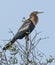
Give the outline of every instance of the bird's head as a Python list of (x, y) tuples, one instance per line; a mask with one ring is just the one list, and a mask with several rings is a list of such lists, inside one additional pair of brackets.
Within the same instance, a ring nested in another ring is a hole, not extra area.
[(41, 12), (35, 11), (31, 13), (30, 16), (30, 20), (32, 21), (34, 25), (36, 25), (38, 21), (38, 16), (37, 15), (42, 13), (44, 12)]

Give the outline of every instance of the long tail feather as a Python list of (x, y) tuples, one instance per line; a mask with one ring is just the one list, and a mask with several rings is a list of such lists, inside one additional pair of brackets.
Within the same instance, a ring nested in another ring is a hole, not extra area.
[(3, 50), (5, 50), (9, 49), (12, 45), (13, 44), (10, 40), (10, 42), (6, 44), (3, 48)]

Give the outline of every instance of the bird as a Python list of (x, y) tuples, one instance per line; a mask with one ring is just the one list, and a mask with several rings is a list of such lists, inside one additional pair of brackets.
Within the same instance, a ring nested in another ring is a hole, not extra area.
[(38, 22), (38, 14), (43, 13), (44, 12), (34, 11), (30, 13), (29, 18), (25, 20), (21, 27), (19, 28), (17, 32), (11, 40), (11, 41), (6, 44), (3, 48), (3, 50), (7, 50), (11, 45), (12, 47), (12, 45), (17, 39), (21, 39), (26, 36), (25, 35), (28, 31), (28, 35), (33, 31)]

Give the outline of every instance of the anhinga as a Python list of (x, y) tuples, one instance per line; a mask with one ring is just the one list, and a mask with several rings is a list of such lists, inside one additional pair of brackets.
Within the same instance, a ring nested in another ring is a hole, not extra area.
[(29, 32), (29, 34), (32, 32), (35, 27), (35, 26), (38, 22), (38, 16), (37, 15), (41, 13), (44, 13), (42, 12), (35, 11), (33, 12), (32, 12), (27, 20), (25, 20), (25, 21), (22, 26), (21, 26), (16, 34), (12, 39), (9, 43), (8, 41), (8, 45), (7, 43), (3, 48), (3, 50), (5, 50), (9, 48), (17, 39), (23, 39), (21, 38), (25, 37), (26, 32)]

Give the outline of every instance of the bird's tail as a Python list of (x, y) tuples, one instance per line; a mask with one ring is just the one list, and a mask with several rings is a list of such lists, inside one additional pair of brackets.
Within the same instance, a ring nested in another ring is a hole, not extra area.
[(9, 49), (12, 45), (13, 43), (11, 41), (7, 43), (3, 48), (3, 50), (5, 50)]
[(3, 48), (3, 50), (5, 50), (9, 49), (12, 45), (12, 44), (17, 40), (14, 36), (11, 41), (6, 44)]

